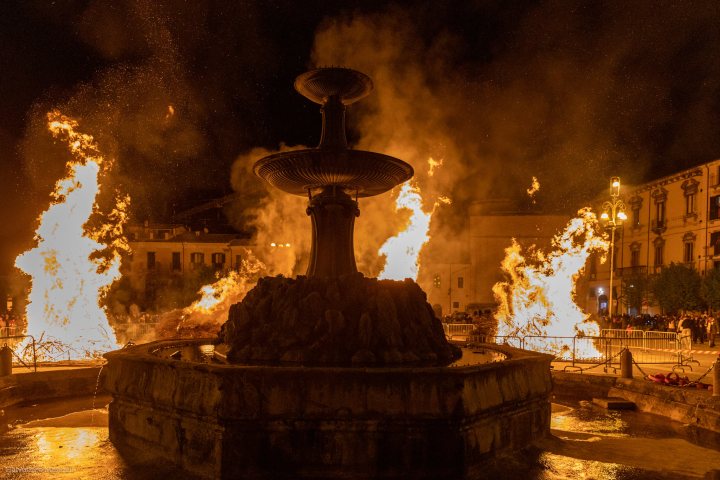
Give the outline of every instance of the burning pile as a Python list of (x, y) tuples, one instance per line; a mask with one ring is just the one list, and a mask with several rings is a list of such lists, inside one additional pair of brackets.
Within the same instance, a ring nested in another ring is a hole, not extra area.
[(26, 311), (28, 333), (38, 340), (62, 345), (65, 350), (63, 357), (83, 358), (118, 347), (109, 328), (106, 314), (99, 305), (100, 298), (119, 275), (120, 253), (130, 250), (123, 235), (129, 197), (119, 197), (110, 213), (101, 212), (96, 200), (100, 192), (99, 178), (108, 172), (113, 164), (102, 157), (92, 136), (76, 132), (78, 123), (55, 110), (48, 114), (48, 127), (53, 135), (66, 141), (75, 160), (67, 162), (68, 176), (58, 181), (52, 194), (53, 202), (39, 217), (39, 226), (35, 235), (37, 246), (17, 257), (15, 265), (33, 278)]
[(220, 327), (228, 318), (228, 314), (231, 306), (243, 300), (246, 294), (256, 283), (258, 274), (265, 269), (265, 265), (256, 258), (250, 251), (246, 250), (244, 257), (237, 271), (231, 271), (225, 276), (218, 279), (215, 283), (203, 286), (198, 293), (202, 297), (187, 307), (170, 311), (160, 315), (158, 325), (149, 338), (140, 339), (140, 341), (150, 341), (162, 338), (183, 337), (209, 337), (217, 334)]
[[(499, 306), (495, 316), (498, 321), (498, 335), (572, 337), (578, 334), (593, 336), (598, 334), (598, 326), (593, 322), (588, 322), (589, 315), (582, 312), (575, 302), (575, 282), (583, 269), (590, 253), (608, 251), (609, 243), (597, 233), (598, 223), (596, 216), (588, 208), (578, 211), (578, 217), (571, 220), (564, 231), (554, 237), (552, 242), (553, 250), (548, 254), (531, 248), (528, 259), (523, 255), (519, 244), (513, 240), (512, 245), (506, 249), (506, 256), (502, 263), (502, 268), (509, 277), (508, 281), (495, 284), (493, 290)], [(542, 339), (525, 340), (527, 348), (557, 353), (556, 345)], [(589, 356), (596, 352), (584, 352)]]

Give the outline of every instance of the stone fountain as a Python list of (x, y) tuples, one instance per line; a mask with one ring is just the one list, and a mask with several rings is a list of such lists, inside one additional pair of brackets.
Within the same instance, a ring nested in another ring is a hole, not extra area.
[(473, 478), (482, 474), (483, 463), (500, 453), (512, 451), (549, 432), (550, 356), (493, 345), (461, 350), (446, 341), (440, 321), (435, 317), (423, 291), (410, 279), (400, 282), (367, 278), (357, 271), (353, 247), (354, 220), (359, 214), (358, 199), (380, 194), (411, 178), (413, 171), (409, 164), (386, 155), (347, 148), (344, 120), (346, 107), (367, 95), (373, 87), (369, 76), (345, 68), (321, 68), (298, 76), (294, 87), (309, 99), (322, 105), (323, 129), (319, 147), (270, 155), (255, 163), (255, 173), (270, 184), (290, 194), (307, 196), (312, 226), (312, 250), (307, 274), (296, 278), (272, 277), (261, 279), (243, 301), (233, 306), (218, 339), (163, 341), (107, 353), (105, 387), (114, 395), (109, 409), (111, 441), (122, 451), (171, 461), (206, 478)]

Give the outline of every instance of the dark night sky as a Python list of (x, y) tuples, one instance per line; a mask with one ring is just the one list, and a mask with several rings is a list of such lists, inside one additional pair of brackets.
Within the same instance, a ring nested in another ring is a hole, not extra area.
[[(316, 145), (319, 134), (318, 108), (292, 90), (293, 77), (315, 65), (338, 64), (365, 71), (375, 79), (376, 92), (349, 120), (353, 139), (363, 147), (402, 156), (421, 171), (420, 156), (444, 157), (444, 172), (433, 188), (454, 198), (457, 211), (478, 195), (514, 195), (529, 187), (532, 174), (541, 180), (540, 204), (549, 208), (574, 208), (606, 186), (608, 176), (619, 174), (626, 182), (640, 182), (720, 157), (720, 8), (718, 2), (588, 2), (426, 1), (384, 2), (367, 0), (323, 1), (182, 1), (178, 0), (52, 1), (4, 1), (0, 24), (0, 145), (4, 207), (0, 212), (0, 263), (4, 269), (22, 249), (31, 245), (36, 216), (44, 209), (54, 182), (62, 175), (67, 156), (46, 132), (41, 118), (51, 107), (77, 118), (83, 130), (96, 136), (106, 154), (116, 159), (111, 185), (132, 195), (134, 218), (162, 220), (174, 209), (233, 191), (246, 192), (250, 208), (264, 192), (230, 171), (253, 148), (277, 149), (282, 145)], [(405, 155), (409, 143), (418, 147)]]

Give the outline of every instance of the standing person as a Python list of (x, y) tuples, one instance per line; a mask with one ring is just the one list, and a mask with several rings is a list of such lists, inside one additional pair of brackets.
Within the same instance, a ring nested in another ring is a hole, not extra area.
[(708, 317), (706, 326), (709, 342), (709, 347), (715, 347), (715, 339), (720, 331), (716, 318), (712, 314)]
[(698, 343), (699, 335), (699, 324), (698, 319), (694, 314), (691, 318), (691, 323), (690, 325), (692, 337), (692, 343)]
[(692, 350), (692, 322), (691, 318), (687, 315), (683, 315), (680, 320), (678, 325), (680, 344), (682, 349), (687, 350)]
[(707, 340), (707, 314), (704, 314), (700, 317), (699, 322), (699, 342), (704, 345), (706, 338)]

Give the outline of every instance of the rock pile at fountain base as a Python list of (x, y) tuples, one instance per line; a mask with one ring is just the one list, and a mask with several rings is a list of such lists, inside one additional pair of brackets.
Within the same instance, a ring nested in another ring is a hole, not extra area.
[(421, 288), (413, 280), (397, 281), (368, 278), (359, 273), (338, 278), (298, 277), (294, 279), (279, 277), (263, 277), (243, 300), (231, 307), (228, 320), (221, 329), (220, 339), (229, 346), (228, 360), (232, 363), (293, 363), (307, 365), (395, 366), (400, 365), (447, 365), (460, 356), (460, 350), (447, 342), (440, 320), (436, 318)]

